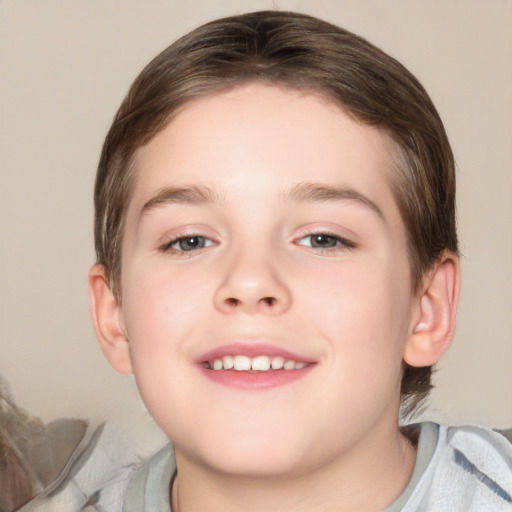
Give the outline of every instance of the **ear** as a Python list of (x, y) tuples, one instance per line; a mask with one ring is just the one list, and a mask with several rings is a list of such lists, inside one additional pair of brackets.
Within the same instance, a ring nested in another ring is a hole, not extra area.
[(101, 348), (104, 354), (114, 369), (122, 374), (127, 374), (132, 373), (132, 368), (128, 340), (126, 336), (121, 306), (119, 302), (114, 296), (109, 286), (104, 267), (101, 265), (94, 265), (89, 272), (89, 283), (90, 305), (91, 315), (96, 335)]
[(455, 320), (460, 288), (460, 271), (459, 258), (451, 252), (445, 251), (436, 263), (434, 267), (425, 277), (412, 320), (409, 334), (404, 353), (403, 360), (411, 366), (416, 367), (430, 366), (439, 361), (451, 344), (455, 329)]

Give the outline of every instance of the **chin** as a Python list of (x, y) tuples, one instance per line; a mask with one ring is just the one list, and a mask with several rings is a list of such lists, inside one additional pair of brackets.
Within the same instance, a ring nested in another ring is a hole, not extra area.
[(217, 454), (213, 457), (209, 457), (209, 466), (217, 472), (220, 472), (226, 475), (242, 478), (252, 479), (292, 477), (302, 466), (295, 455), (288, 454), (284, 451), (276, 449), (274, 454), (258, 450), (247, 450), (242, 453), (233, 449), (233, 453), (221, 455)]
[[(199, 441), (192, 443), (187, 439), (187, 446), (182, 446), (182, 452), (185, 457), (192, 459), (199, 464), (221, 474), (244, 478), (274, 478), (292, 476), (307, 465), (306, 457), (308, 452), (298, 439), (283, 439), (276, 436), (271, 438), (253, 433), (247, 433), (243, 436), (225, 435), (220, 439), (213, 436), (204, 437)], [(175, 443), (176, 451), (180, 451), (179, 443)], [(314, 453), (311, 448), (309, 454)]]

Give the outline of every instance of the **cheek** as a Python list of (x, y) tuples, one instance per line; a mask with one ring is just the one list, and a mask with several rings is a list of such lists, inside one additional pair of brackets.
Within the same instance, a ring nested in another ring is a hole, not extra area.
[(334, 358), (338, 364), (349, 365), (348, 372), (352, 374), (361, 371), (373, 371), (380, 366), (391, 364), (399, 368), (401, 360), (409, 322), (409, 285), (408, 276), (403, 274), (392, 262), (385, 265), (360, 265), (356, 262), (343, 270), (325, 277), (316, 293), (311, 295), (311, 309), (316, 311), (317, 327), (323, 338), (328, 339)]
[(183, 272), (179, 270), (170, 268), (163, 264), (151, 265), (147, 264), (138, 266), (144, 270), (137, 272), (126, 273), (129, 277), (123, 283), (123, 309), (128, 337), (132, 342), (132, 349), (137, 356), (139, 345), (143, 344), (143, 352), (148, 358), (156, 354), (176, 350), (187, 338), (187, 334), (197, 326), (198, 315), (207, 293), (208, 282), (198, 272)]
[(168, 404), (181, 404), (181, 408), (188, 413), (183, 415), (188, 418), (194, 411), (188, 411), (189, 382), (186, 377), (190, 362), (187, 358), (191, 341), (195, 338), (205, 312), (205, 302), (207, 282), (195, 273), (188, 274), (170, 269), (164, 265), (143, 265), (143, 271), (127, 273), (127, 277), (123, 283), (123, 313), (126, 320), (126, 326), (133, 369), (139, 392), (148, 409), (157, 422), (170, 435), (166, 428), (171, 423), (166, 415), (171, 414)]
[(348, 413), (354, 422), (363, 421), (369, 414), (377, 416), (386, 409), (397, 405), (401, 378), (402, 358), (406, 336), (407, 316), (406, 286), (398, 285), (397, 281), (386, 276), (385, 272), (360, 271), (355, 267), (338, 279), (331, 280), (322, 300), (315, 303), (314, 307), (318, 313), (316, 327), (318, 335), (326, 341), (327, 352), (325, 356), (327, 389), (331, 390), (318, 405), (325, 413), (337, 418), (337, 422), (343, 422)]

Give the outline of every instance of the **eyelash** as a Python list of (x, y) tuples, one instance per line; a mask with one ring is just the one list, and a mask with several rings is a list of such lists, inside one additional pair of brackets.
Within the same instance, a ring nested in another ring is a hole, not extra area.
[[(296, 239), (296, 245), (303, 245), (310, 248), (310, 249), (325, 255), (332, 255), (337, 252), (341, 251), (352, 250), (358, 247), (356, 244), (350, 240), (337, 234), (325, 231), (317, 231), (319, 232), (308, 233), (300, 238)], [(309, 245), (299, 244), (299, 242), (305, 239), (310, 239), (314, 237), (327, 237), (336, 240), (336, 245), (329, 247), (315, 247), (310, 243)]]
[[(170, 252), (178, 253), (182, 254), (191, 253), (204, 248), (215, 244), (215, 242), (207, 237), (200, 235), (191, 233), (191, 234), (182, 235), (178, 237), (173, 238), (165, 243), (161, 246), (159, 248), (160, 251), (165, 253)], [(174, 245), (187, 240), (191, 240), (192, 239), (203, 239), (207, 244), (197, 248), (193, 248), (189, 250), (173, 248)]]
[[(295, 240), (296, 244), (301, 246), (308, 247), (315, 252), (319, 252), (320, 254), (331, 255), (336, 252), (347, 250), (351, 250), (357, 247), (355, 243), (339, 235), (324, 231), (320, 231), (306, 234)], [(192, 253), (215, 244), (216, 242), (202, 235), (192, 233), (173, 238), (159, 247), (159, 250), (164, 253), (172, 252), (184, 255), (188, 253)], [(301, 241), (309, 238), (310, 240), (314, 237), (327, 237), (335, 240), (335, 245), (328, 247), (313, 246), (311, 240), (309, 244), (300, 244)], [(201, 239), (204, 243), (199, 247), (193, 247), (188, 250), (181, 248), (174, 248), (173, 246), (190, 239)]]

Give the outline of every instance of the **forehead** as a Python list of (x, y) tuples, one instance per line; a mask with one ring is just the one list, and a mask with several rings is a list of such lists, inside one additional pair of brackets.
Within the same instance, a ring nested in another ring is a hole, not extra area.
[[(229, 171), (231, 182), (236, 178), (241, 182), (252, 176), (253, 180), (259, 173), (262, 183), (270, 173), (274, 186), (281, 180), (309, 181), (322, 170), (326, 180), (341, 182), (349, 167), (355, 171), (350, 179), (354, 182), (373, 174), (384, 183), (393, 167), (392, 142), (385, 132), (354, 120), (338, 106), (321, 94), (294, 90), (276, 86), (254, 83), (240, 86), (226, 92), (214, 93), (188, 103), (160, 133), (136, 152), (134, 159), (135, 177), (135, 192), (143, 194), (167, 181), (177, 182), (221, 182)], [(232, 171), (235, 166), (239, 172), (234, 176)]]

